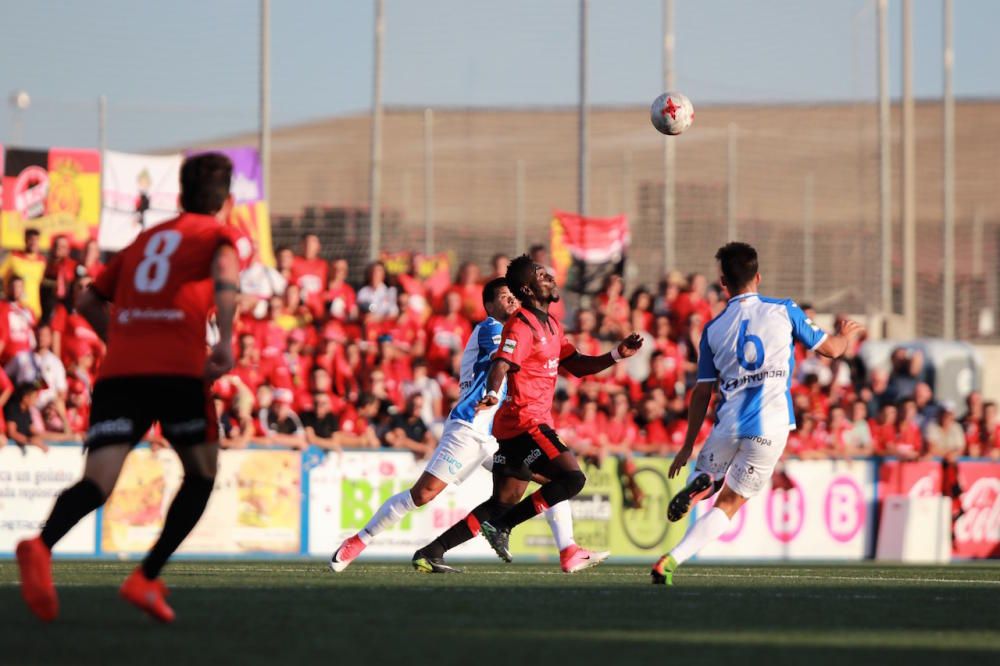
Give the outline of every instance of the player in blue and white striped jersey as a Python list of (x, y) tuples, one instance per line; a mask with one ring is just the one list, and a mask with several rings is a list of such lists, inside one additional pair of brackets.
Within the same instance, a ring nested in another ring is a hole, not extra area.
[[(499, 348), (504, 321), (520, 307), (503, 277), (487, 282), (483, 290), (483, 304), (489, 316), (475, 327), (462, 356), (460, 378), (460, 396), (449, 416), (437, 448), (414, 486), (391, 497), (380, 507), (362, 530), (344, 541), (331, 557), (330, 568), (337, 572), (343, 571), (364, 549), (375, 536), (397, 524), (409, 513), (433, 500), (450, 484), (461, 484), (481, 465), (490, 470), (498, 445), (492, 434), (493, 419), (500, 403), (491, 409), (475, 411), (486, 392), (485, 385), (493, 354)], [(560, 551), (574, 545), (571, 510), (567, 501), (547, 509), (546, 516)], [(442, 562), (435, 564), (437, 572), (457, 571)], [(597, 562), (608, 556), (604, 553), (594, 553)]]
[(652, 573), (653, 584), (671, 584), (673, 570), (707, 544), (723, 535), (730, 527), (731, 519), (747, 500), (765, 488), (784, 449), (789, 431), (796, 427), (790, 388), (794, 365), (794, 342), (798, 342), (826, 357), (842, 356), (852, 340), (864, 332), (859, 324), (846, 320), (837, 335), (828, 335), (815, 325), (793, 301), (762, 297), (758, 292), (760, 279), (757, 251), (747, 243), (732, 242), (721, 248), (716, 255), (720, 269), (720, 279), (731, 295), (726, 308), (703, 329), (699, 352), (697, 382), (690, 401), (687, 439), (670, 467), (671, 479), (686, 466), (716, 385), (721, 396), (715, 426), (700, 453), (688, 485), (673, 498), (668, 507), (668, 519), (675, 522), (687, 514), (693, 504), (720, 491), (714, 507), (694, 524), (682, 541), (654, 565)]

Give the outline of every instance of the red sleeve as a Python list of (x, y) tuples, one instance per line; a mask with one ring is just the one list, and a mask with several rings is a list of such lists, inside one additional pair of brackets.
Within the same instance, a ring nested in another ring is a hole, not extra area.
[(0, 368), (0, 393), (10, 390), (14, 388), (13, 384), (6, 373)]
[(239, 259), (239, 268), (241, 272), (247, 269), (253, 261), (254, 251), (252, 241), (241, 231), (235, 227), (227, 225), (220, 226), (220, 245), (225, 244), (231, 245), (236, 251)]
[(574, 344), (564, 335), (563, 335), (560, 342), (560, 349), (559, 360), (562, 361), (578, 353), (578, 351)]
[(92, 284), (93, 289), (102, 297), (108, 301), (113, 300), (121, 268), (123, 262), (124, 252), (118, 252), (108, 263), (105, 268), (95, 280)]
[(533, 333), (529, 325), (516, 314), (508, 320), (503, 329), (500, 345), (492, 358), (505, 360), (518, 368), (531, 352), (533, 338)]

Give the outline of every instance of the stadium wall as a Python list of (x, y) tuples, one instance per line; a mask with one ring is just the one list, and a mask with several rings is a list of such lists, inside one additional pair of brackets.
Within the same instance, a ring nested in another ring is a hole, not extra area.
[[(326, 558), (344, 538), (356, 532), (381, 502), (414, 482), (423, 467), (410, 453), (393, 451), (348, 451), (328, 454), (314, 447), (304, 452), (257, 447), (222, 452), (214, 493), (200, 523), (178, 553), (190, 558)], [(909, 462), (867, 460), (795, 460), (786, 462), (783, 477), (742, 509), (727, 534), (704, 550), (698, 560), (817, 561), (859, 561), (874, 554), (879, 501), (892, 494), (936, 495), (943, 486), (942, 465), (937, 461)], [(685, 479), (667, 479), (668, 458), (639, 458), (636, 479), (646, 496), (642, 508), (626, 508), (616, 459), (607, 459), (601, 466), (585, 465), (588, 486), (573, 502), (576, 538), (588, 547), (612, 551), (617, 562), (648, 562), (680, 541), (689, 523), (669, 524), (664, 520), (667, 502)], [(143, 445), (128, 459), (115, 491), (104, 508), (79, 523), (55, 549), (57, 557), (129, 559), (143, 554), (159, 532), (170, 500), (181, 483), (182, 471), (172, 450), (152, 451)], [(17, 540), (38, 530), (59, 492), (78, 477), (84, 460), (79, 443), (53, 446), (49, 452), (10, 446), (0, 450), (0, 558), (11, 559)], [(958, 482), (964, 492), (956, 499), (955, 552), (957, 557), (1000, 558), (1000, 462), (965, 460), (958, 462)], [(491, 490), (491, 475), (480, 469), (463, 486), (449, 488), (436, 502), (412, 514), (396, 528), (380, 536), (366, 551), (366, 558), (404, 560), (480, 502)], [(556, 554), (546, 522), (538, 517), (515, 531), (511, 547), (518, 561), (556, 561)], [(474, 539), (453, 553), (456, 560), (494, 559), (484, 540)]]

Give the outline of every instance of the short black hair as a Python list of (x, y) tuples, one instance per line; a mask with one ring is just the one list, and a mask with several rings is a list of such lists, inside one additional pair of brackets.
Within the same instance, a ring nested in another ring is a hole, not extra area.
[(214, 215), (222, 208), (229, 194), (233, 168), (231, 160), (221, 153), (211, 152), (187, 158), (181, 166), (180, 179), (180, 202), (184, 211), (197, 214)]
[(529, 249), (529, 254), (533, 255), (538, 252), (548, 250), (544, 244), (532, 244)]
[(27, 239), (27, 237), (38, 237), (42, 234), (38, 228), (31, 227), (26, 229), (25, 230), (24, 235)]
[(508, 287), (507, 279), (503, 277), (499, 277), (489, 281), (483, 286), (482, 299), (484, 307), (495, 300), (497, 294), (502, 287)]
[(715, 257), (720, 263), (722, 273), (725, 278), (731, 294), (735, 290), (739, 290), (751, 283), (758, 273), (759, 268), (757, 251), (751, 245), (741, 242), (731, 242), (719, 248)]
[(535, 272), (535, 262), (527, 255), (521, 255), (511, 261), (504, 278), (507, 285), (515, 296), (520, 299), (523, 299), (524, 288), (528, 287)]

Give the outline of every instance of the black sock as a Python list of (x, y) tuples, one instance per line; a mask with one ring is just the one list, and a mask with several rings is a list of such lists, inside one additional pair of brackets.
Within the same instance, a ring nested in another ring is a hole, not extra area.
[(213, 489), (214, 479), (192, 474), (187, 474), (169, 509), (159, 538), (141, 564), (143, 575), (151, 581), (156, 578), (170, 557), (196, 525), (204, 510)]
[(570, 499), (578, 494), (583, 488), (586, 482), (586, 477), (581, 471), (574, 470), (558, 478), (551, 480), (529, 496), (522, 500), (498, 520), (490, 522), (495, 528), (503, 530), (509, 530), (562, 501)]
[(41, 539), (50, 550), (67, 533), (84, 517), (104, 504), (106, 499), (99, 486), (89, 479), (83, 478), (76, 484), (63, 491), (59, 496), (41, 532)]
[(510, 509), (512, 505), (501, 503), (492, 498), (473, 509), (468, 516), (455, 524), (420, 551), (427, 556), (437, 558), (443, 557), (444, 553), (475, 537), (479, 530), (480, 523), (500, 517)]

